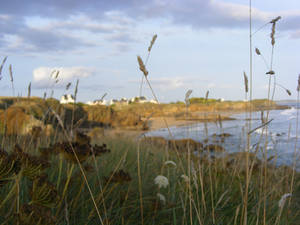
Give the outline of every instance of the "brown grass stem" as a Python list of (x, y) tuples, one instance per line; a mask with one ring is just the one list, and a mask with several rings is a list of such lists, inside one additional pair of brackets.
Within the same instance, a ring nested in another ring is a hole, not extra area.
[(104, 225), (103, 221), (96, 203), (92, 192), (89, 184), (85, 173), (78, 157), (71, 143), (72, 143), (72, 141), (66, 131), (63, 124), (61, 119), (59, 115), (53, 110), (52, 111), (53, 115), (54, 114), (58, 121), (63, 131), (63, 132), (69, 143), (72, 151), (78, 164), (82, 175), (84, 179), (91, 197), (93, 203), (100, 221), (102, 225)]

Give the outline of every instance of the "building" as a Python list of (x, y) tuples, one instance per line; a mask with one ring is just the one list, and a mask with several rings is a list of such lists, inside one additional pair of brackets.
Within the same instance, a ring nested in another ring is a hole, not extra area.
[(75, 99), (73, 95), (69, 94), (66, 94), (62, 96), (60, 100), (60, 103), (63, 104), (75, 103)]

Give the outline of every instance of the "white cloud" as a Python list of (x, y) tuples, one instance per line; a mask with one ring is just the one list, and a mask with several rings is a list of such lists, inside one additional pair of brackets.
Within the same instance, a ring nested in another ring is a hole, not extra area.
[[(35, 87), (40, 88), (45, 88), (55, 84), (56, 87), (61, 87), (65, 86), (68, 82), (72, 82), (75, 79), (79, 79), (88, 77), (94, 74), (95, 70), (91, 68), (83, 67), (52, 67), (54, 68), (48, 67), (38, 67), (40, 68), (36, 68), (33, 72), (33, 82)], [(55, 71), (59, 71), (59, 73), (57, 78), (56, 80), (54, 76), (57, 74), (52, 72)], [(57, 79), (58, 81), (59, 82), (55, 83)]]
[[(230, 17), (238, 21), (243, 21), (241, 20), (248, 21), (249, 19), (249, 9), (248, 5), (237, 4), (219, 1), (211, 1), (210, 0), (212, 9), (217, 11), (219, 15), (223, 15), (227, 17)], [(261, 11), (257, 9), (253, 8), (252, 11), (252, 15), (255, 20), (263, 21), (267, 21), (271, 19), (276, 16), (270, 13)]]

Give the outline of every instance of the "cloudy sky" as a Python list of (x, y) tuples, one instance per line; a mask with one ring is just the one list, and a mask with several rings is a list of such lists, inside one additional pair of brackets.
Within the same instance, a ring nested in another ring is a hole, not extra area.
[[(15, 94), (26, 96), (28, 84), (32, 83), (32, 95), (42, 96), (45, 91), (49, 96), (53, 89), (55, 98), (59, 98), (62, 94), (74, 92), (76, 80), (79, 79), (78, 100), (83, 102), (96, 99), (107, 93), (106, 99), (138, 96), (140, 91), (140, 83), (142, 75), (138, 68), (136, 57), (140, 55), (145, 61), (147, 54), (147, 49), (154, 33), (158, 35), (147, 65), (149, 79), (159, 99), (163, 102), (183, 100), (185, 92), (189, 89), (193, 90), (192, 96), (204, 96), (208, 89), (211, 97), (235, 100), (244, 98), (243, 71), (249, 74), (249, 17), (248, 0), (106, 0), (29, 0), (23, 1), (11, 0), (1, 2), (0, 13), (0, 61), (7, 55), (8, 58), (2, 72), (2, 78), (0, 82), (1, 95), (12, 95), (8, 66), (12, 65), (15, 87)], [(287, 96), (284, 90), (276, 88), (275, 99), (294, 99), (297, 80), (300, 69), (300, 0), (253, 0), (253, 32), (277, 16), (283, 17), (276, 25), (273, 71), (275, 71), (277, 82), (292, 91), (292, 97)], [(254, 55), (254, 69), (253, 82), (254, 98), (267, 98), (268, 75), (265, 74), (269, 69), (261, 57)], [(271, 42), (270, 38), (271, 24), (267, 25), (253, 35), (253, 48), (258, 47), (262, 53), (267, 63), (270, 64), (271, 52)], [(145, 84), (142, 94), (151, 99), (151, 92)], [(57, 79), (50, 78), (54, 70), (60, 71)], [(72, 83), (70, 90), (65, 90), (65, 85), (70, 82)]]

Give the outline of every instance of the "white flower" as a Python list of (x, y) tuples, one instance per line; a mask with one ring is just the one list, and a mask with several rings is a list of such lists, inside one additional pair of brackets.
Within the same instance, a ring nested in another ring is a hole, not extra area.
[(167, 161), (163, 164), (168, 165), (172, 165), (172, 166), (176, 167), (176, 163), (173, 161)]
[(167, 178), (165, 176), (159, 175), (154, 179), (155, 184), (157, 184), (159, 188), (164, 187), (164, 188), (168, 186), (169, 182)]
[(166, 199), (165, 196), (159, 193), (157, 193), (157, 197), (158, 197), (161, 202), (162, 200), (163, 205), (164, 204), (166, 203)]
[(182, 175), (181, 176), (181, 177), (185, 182), (189, 182), (189, 177), (184, 174)]
[(286, 200), (288, 197), (292, 196), (292, 194), (291, 193), (287, 193), (283, 195), (282, 196), (278, 203), (279, 208), (283, 208)]

